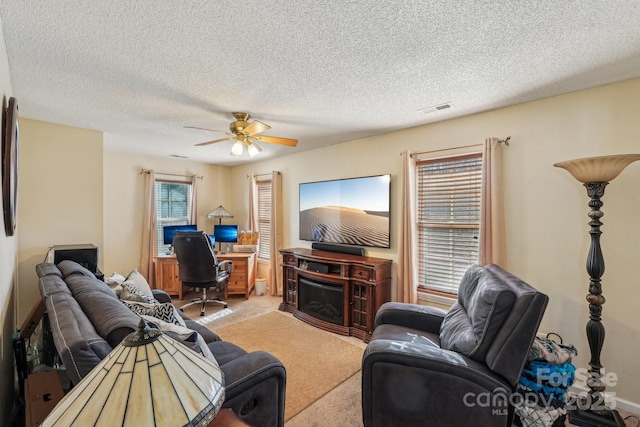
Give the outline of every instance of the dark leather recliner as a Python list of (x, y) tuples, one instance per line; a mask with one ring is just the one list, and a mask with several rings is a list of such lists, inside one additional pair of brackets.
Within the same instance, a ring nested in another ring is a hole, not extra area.
[(376, 315), (374, 332), (364, 354), (362, 364), (362, 397), (363, 419), (365, 427), (380, 426), (511, 426), (513, 415), (512, 396), (548, 302), (547, 296), (496, 265), (475, 266), (468, 269), (460, 284), (457, 302), (447, 311), (423, 305), (392, 302), (383, 304)]
[[(176, 231), (173, 240), (173, 246), (177, 258), (179, 270), (179, 277), (183, 284), (192, 287), (202, 289), (202, 296), (179, 308), (181, 309), (194, 305), (201, 304), (200, 316), (204, 316), (207, 303), (218, 303), (227, 309), (227, 303), (221, 300), (220, 296), (228, 284), (233, 263), (229, 260), (218, 262), (209, 236), (203, 231)], [(217, 298), (207, 298), (207, 288), (215, 288)]]

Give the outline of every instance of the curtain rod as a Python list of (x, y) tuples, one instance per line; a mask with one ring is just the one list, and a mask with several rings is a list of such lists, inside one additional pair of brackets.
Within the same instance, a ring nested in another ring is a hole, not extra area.
[[(249, 178), (253, 176), (259, 177), (266, 176), (270, 176), (273, 174), (271, 173), (263, 173), (261, 174), (248, 174), (247, 173), (246, 178)], [(280, 171), (276, 171), (278, 175), (279, 173), (280, 175)]]
[[(419, 155), (432, 153), (446, 151), (455, 150), (474, 147), (480, 147), (484, 144), (472, 144), (470, 145), (441, 149), (426, 151), (417, 152), (413, 152), (410, 154), (413, 158), (414, 155)], [(503, 143), (507, 146), (509, 146), (510, 136), (509, 136), (503, 140), (498, 140), (498, 143)]]
[[(156, 174), (161, 175), (170, 176), (183, 177), (187, 178), (193, 176), (195, 176), (197, 180), (198, 179), (203, 180), (204, 176), (200, 176), (196, 174), (194, 175), (176, 174), (170, 173), (156, 172)], [(148, 174), (152, 171), (151, 170), (145, 169), (141, 169), (140, 174)]]
[(474, 147), (482, 147), (482, 144), (471, 144), (473, 145), (468, 145), (464, 146), (456, 147), (441, 149), (426, 151), (416, 152), (412, 152), (410, 155), (411, 157), (419, 155), (433, 153), (447, 151), (455, 150)]

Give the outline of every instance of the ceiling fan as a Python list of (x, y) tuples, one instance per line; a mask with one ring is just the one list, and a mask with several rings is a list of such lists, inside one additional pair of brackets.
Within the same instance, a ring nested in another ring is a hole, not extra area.
[[(295, 147), (298, 141), (294, 139), (261, 135), (258, 135), (270, 129), (270, 126), (262, 122), (255, 120), (249, 124), (250, 114), (242, 112), (232, 112), (236, 121), (230, 123), (230, 129), (231, 133), (225, 132), (229, 136), (224, 138), (214, 140), (196, 144), (196, 146), (202, 146), (229, 140), (235, 140), (231, 150), (232, 155), (239, 156), (243, 153), (243, 149), (246, 145), (250, 158), (263, 151), (256, 142), (264, 142)], [(192, 126), (184, 126), (187, 128), (202, 129), (217, 132), (224, 132), (210, 129), (203, 128)]]

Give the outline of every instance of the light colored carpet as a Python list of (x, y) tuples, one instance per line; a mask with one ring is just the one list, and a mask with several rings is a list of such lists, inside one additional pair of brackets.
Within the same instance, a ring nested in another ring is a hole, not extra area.
[[(230, 296), (226, 301), (229, 307), (225, 309), (220, 305), (211, 303), (207, 304), (205, 316), (199, 316), (200, 310), (200, 305), (192, 306), (184, 309), (185, 314), (190, 318), (206, 326), (210, 325), (218, 328), (273, 311), (278, 311), (279, 304), (282, 302), (282, 297), (272, 296), (267, 295), (261, 296), (257, 296), (252, 292), (250, 299), (246, 299), (242, 296)], [(184, 300), (173, 300), (174, 304), (178, 307), (189, 302), (192, 298), (196, 298), (200, 295), (194, 292), (190, 292), (184, 296)]]
[(332, 390), (287, 422), (284, 427), (362, 427), (361, 388), (361, 371), (358, 372)]
[(220, 328), (208, 326), (223, 339), (232, 342), (248, 351), (260, 350), (269, 352), (281, 360), (287, 371), (285, 421), (289, 420), (360, 370), (363, 349), (338, 338), (331, 334), (306, 324), (284, 313), (278, 312), (272, 312)]

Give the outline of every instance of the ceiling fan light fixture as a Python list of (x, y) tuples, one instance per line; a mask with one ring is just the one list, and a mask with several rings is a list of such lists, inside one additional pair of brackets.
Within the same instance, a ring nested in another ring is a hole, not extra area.
[(252, 141), (249, 141), (247, 144), (247, 149), (250, 157), (252, 157), (258, 154), (262, 151), (260, 147)]
[(231, 154), (235, 156), (239, 156), (242, 155), (243, 151), (243, 145), (242, 141), (238, 140), (236, 140), (231, 149)]
[[(260, 135), (263, 132), (268, 130), (272, 127), (257, 120), (250, 123), (248, 121), (250, 116), (248, 113), (234, 112), (233, 115), (236, 120), (230, 124), (230, 132), (223, 132), (228, 135), (227, 137), (201, 143), (195, 144), (197, 146), (203, 146), (225, 141), (235, 140), (230, 154), (234, 156), (241, 156), (244, 150), (242, 145), (246, 145), (250, 158), (258, 154), (263, 151), (256, 143), (256, 141), (282, 145), (291, 147), (295, 147), (299, 143), (297, 139)], [(198, 127), (188, 126), (189, 128), (204, 129)], [(222, 132), (210, 129), (215, 132)]]

